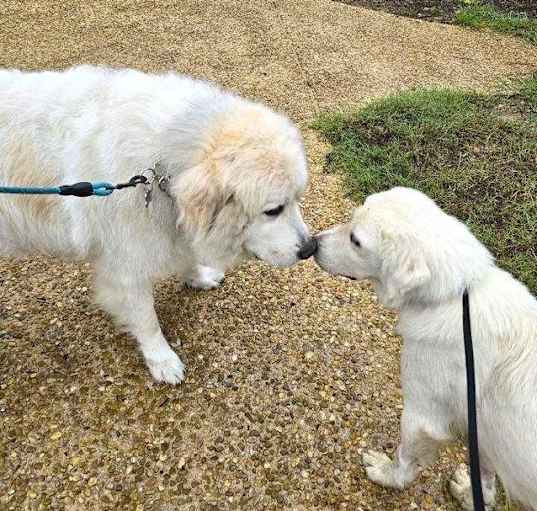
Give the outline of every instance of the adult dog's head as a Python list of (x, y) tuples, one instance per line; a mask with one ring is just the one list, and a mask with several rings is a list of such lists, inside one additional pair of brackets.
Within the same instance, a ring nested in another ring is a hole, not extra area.
[(422, 193), (412, 189), (398, 187), (368, 197), (363, 205), (356, 210), (350, 223), (338, 226), (317, 236), (318, 246), (316, 261), (327, 272), (360, 280), (369, 279), (374, 282), (380, 301), (387, 307), (398, 309), (405, 304), (416, 303), (426, 304), (445, 300), (461, 295), (462, 291), (482, 276), (493, 263), (493, 258), (484, 246), (480, 244), (463, 223), (443, 212), (432, 200)]
[(178, 212), (177, 227), (190, 243), (200, 263), (224, 270), (243, 258), (254, 257), (276, 266), (289, 266), (312, 255), (316, 247), (302, 218), (299, 203), (307, 185), (308, 176), (302, 139), (296, 127), (286, 118), (259, 104), (249, 102), (235, 96), (218, 96), (215, 106), (207, 103), (171, 129), (167, 160), (178, 165), (169, 189), (176, 202)]

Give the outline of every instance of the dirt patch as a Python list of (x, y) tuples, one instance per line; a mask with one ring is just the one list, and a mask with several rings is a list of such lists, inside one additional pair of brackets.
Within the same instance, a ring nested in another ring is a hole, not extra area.
[[(228, 274), (223, 288), (207, 293), (184, 290), (172, 279), (160, 284), (156, 294), (157, 311), (166, 333), (187, 366), (187, 381), (179, 387), (153, 385), (132, 341), (115, 330), (110, 320), (91, 305), (91, 269), (36, 257), (25, 261), (0, 261), (0, 509), (177, 511), (250, 509), (257, 511), (423, 510), (450, 511), (457, 509), (444, 491), (446, 480), (464, 453), (454, 448), (406, 492), (389, 491), (369, 483), (358, 461), (360, 448), (395, 450), (401, 403), (399, 388), (399, 341), (393, 332), (393, 316), (380, 308), (370, 287), (327, 276), (309, 262), (284, 271), (253, 263)], [(174, 70), (213, 80), (248, 97), (260, 99), (290, 114), (304, 131), (312, 179), (304, 204), (305, 217), (315, 231), (348, 217), (352, 204), (346, 200), (339, 179), (322, 171), (328, 146), (307, 128), (318, 112), (415, 85), (445, 84), (485, 88), (506, 75), (527, 73), (537, 59), (537, 50), (511, 38), (400, 18), (324, 0), (293, 0), (264, 2), (184, 0), (69, 1), (65, 2), (5, 0), (0, 3), (0, 66), (55, 69), (81, 63), (130, 66), (153, 71)]]
[[(454, 14), (461, 4), (461, 0), (332, 0), (348, 4), (387, 12), (401, 16), (446, 23), (451, 23), (453, 19)], [(507, 12), (526, 13), (528, 16), (537, 17), (537, 3), (533, 0), (490, 0), (485, 2)]]

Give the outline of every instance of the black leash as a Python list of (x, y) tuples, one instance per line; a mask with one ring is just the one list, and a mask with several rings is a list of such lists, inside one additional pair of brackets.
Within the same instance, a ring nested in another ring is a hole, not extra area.
[(468, 435), (470, 466), (470, 472), (474, 507), (475, 511), (485, 511), (481, 480), (479, 456), (476, 401), (476, 393), (475, 370), (473, 351), (469, 299), (468, 291), (466, 289), (463, 294), (463, 325), (466, 365), (467, 391), (468, 419)]

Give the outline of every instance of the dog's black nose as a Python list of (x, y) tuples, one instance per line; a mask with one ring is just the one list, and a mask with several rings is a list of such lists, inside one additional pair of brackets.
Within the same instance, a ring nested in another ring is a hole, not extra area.
[(297, 254), (298, 258), (305, 260), (312, 256), (317, 252), (318, 246), (318, 242), (316, 238), (312, 237), (301, 247)]

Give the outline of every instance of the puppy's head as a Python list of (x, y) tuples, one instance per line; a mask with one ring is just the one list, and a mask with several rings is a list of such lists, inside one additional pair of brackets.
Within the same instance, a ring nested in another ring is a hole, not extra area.
[(350, 223), (333, 228), (318, 235), (317, 263), (329, 273), (346, 276), (355, 279), (369, 279), (373, 281), (380, 299), (385, 306), (396, 309), (409, 302), (429, 303), (440, 301), (459, 295), (464, 289), (481, 276), (492, 263), (492, 257), (461, 222), (445, 213), (427, 196), (415, 190), (400, 187), (369, 196), (363, 205), (356, 210)]
[(254, 257), (276, 266), (289, 266), (312, 253), (313, 245), (299, 208), (299, 202), (306, 188), (308, 176), (302, 140), (297, 129), (285, 118), (260, 105), (235, 98), (232, 103), (202, 128), (206, 131), (196, 153), (190, 160), (195, 164), (179, 171), (169, 188), (176, 201), (178, 212), (178, 228), (189, 239), (201, 262), (209, 266), (226, 269), (242, 258)]

